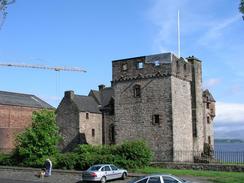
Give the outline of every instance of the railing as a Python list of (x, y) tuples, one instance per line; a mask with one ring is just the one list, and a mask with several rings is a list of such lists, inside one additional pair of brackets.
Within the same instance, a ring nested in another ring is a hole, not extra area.
[[(207, 154), (201, 153), (203, 152), (193, 151), (174, 151), (173, 154), (173, 161), (176, 162), (193, 162), (208, 163), (212, 162), (215, 163), (234, 164), (244, 164), (244, 151), (240, 152), (236, 152), (220, 151), (214, 151)], [(164, 151), (166, 152), (161, 152), (162, 156), (166, 156), (164, 155), (169, 153), (168, 152)]]
[(214, 158), (215, 160), (220, 162), (223, 163), (229, 163), (240, 164), (244, 164), (244, 152), (226, 152), (218, 151), (214, 151)]

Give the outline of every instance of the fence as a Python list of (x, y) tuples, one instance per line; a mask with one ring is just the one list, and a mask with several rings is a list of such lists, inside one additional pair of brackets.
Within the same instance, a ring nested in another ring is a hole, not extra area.
[(244, 151), (240, 152), (218, 151), (214, 151), (209, 154), (203, 154), (202, 152), (194, 151), (174, 151), (173, 153), (174, 161), (177, 162), (194, 162), (192, 161), (205, 163), (210, 162), (220, 163), (233, 164), (244, 164)]
[(218, 151), (214, 151), (214, 158), (215, 160), (220, 162), (223, 163), (231, 163), (240, 164), (244, 164), (244, 152), (228, 152)]

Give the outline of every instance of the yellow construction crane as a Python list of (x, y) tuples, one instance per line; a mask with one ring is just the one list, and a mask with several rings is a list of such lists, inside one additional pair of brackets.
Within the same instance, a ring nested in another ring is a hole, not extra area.
[(40, 69), (44, 69), (58, 71), (66, 71), (81, 72), (86, 72), (86, 70), (76, 67), (66, 68), (68, 67), (61, 67), (59, 66), (53, 67), (41, 65), (24, 64), (19, 64), (5, 63), (0, 63), (0, 67), (13, 67), (28, 68)]

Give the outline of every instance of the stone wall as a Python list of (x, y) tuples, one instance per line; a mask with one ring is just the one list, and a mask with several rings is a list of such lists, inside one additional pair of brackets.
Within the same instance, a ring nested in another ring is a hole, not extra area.
[(79, 112), (78, 108), (75, 103), (71, 100), (67, 98), (63, 98), (57, 109), (57, 115), (56, 120), (60, 130), (60, 135), (61, 135), (63, 139), (60, 143), (59, 146), (62, 151), (68, 151), (72, 149), (76, 144), (80, 144), (83, 140), (84, 143), (85, 139), (80, 135), (79, 130)]
[(102, 144), (102, 114), (91, 113), (85, 112), (80, 112), (79, 115), (79, 132), (84, 135), (85, 138), (87, 143), (95, 145)]
[(189, 57), (188, 60), (192, 65), (192, 79), (191, 86), (192, 106), (192, 112), (193, 132), (193, 141), (194, 151), (202, 152), (203, 150), (204, 139), (203, 118), (203, 107), (202, 86), (202, 70), (201, 61), (193, 57)]
[(26, 128), (32, 124), (32, 115), (33, 111), (37, 111), (41, 109), (36, 108), (24, 107), (20, 106), (16, 106), (0, 105), (0, 152), (8, 152), (12, 151), (15, 147), (15, 143), (16, 135), (21, 132), (25, 130)]
[(114, 122), (115, 118), (114, 115), (105, 114), (104, 117), (104, 124), (105, 128), (104, 132), (105, 138), (105, 144), (114, 144), (115, 142), (115, 129), (114, 131), (115, 127)]
[(152, 166), (164, 168), (173, 169), (187, 169), (200, 170), (213, 171), (217, 171), (234, 172), (244, 172), (244, 165), (232, 165), (216, 164), (212, 164), (194, 163), (175, 163), (171, 162), (167, 163), (166, 162), (164, 163), (151, 163)]
[(172, 161), (188, 161), (192, 162), (193, 160), (193, 154), (189, 156), (189, 153), (183, 153), (181, 152), (186, 152), (193, 151), (193, 143), (192, 128), (191, 97), (190, 87), (190, 82), (176, 78), (177, 77), (172, 77), (171, 81), (172, 91), (172, 104), (173, 126), (173, 142), (174, 160)]
[(212, 110), (215, 110), (214, 102), (213, 102), (211, 103), (210, 104), (208, 109), (207, 107), (207, 103), (204, 103), (203, 114), (204, 114), (203, 118), (204, 132), (204, 143), (208, 143), (211, 144), (212, 147), (214, 147), (214, 138), (213, 121), (214, 116), (212, 116), (213, 112)]
[[(172, 161), (172, 142), (172, 120), (170, 82), (170, 78), (162, 78), (158, 79), (154, 78), (154, 79), (139, 80), (132, 82), (123, 82), (114, 84), (115, 98), (115, 109), (116, 113), (115, 118), (115, 129), (116, 133), (115, 137), (116, 143), (120, 143), (126, 140), (136, 140), (140, 139), (146, 141), (154, 152), (156, 160), (167, 161)], [(133, 86), (138, 83), (141, 87), (141, 97), (136, 99), (133, 95)], [(160, 124), (153, 124), (153, 115), (159, 115), (160, 120)]]
[[(115, 129), (116, 133), (115, 138), (116, 143), (120, 143), (126, 140), (139, 140), (137, 139), (145, 140), (154, 152), (155, 160), (162, 161), (173, 161), (173, 145), (172, 122), (172, 110), (171, 87), (171, 78), (172, 72), (171, 63), (163, 61), (156, 66), (153, 61), (149, 63), (146, 59), (146, 57), (139, 57), (137, 58), (128, 59), (113, 62), (113, 86), (115, 97)], [(134, 92), (134, 88), (136, 85), (140, 86), (140, 97), (135, 97)], [(136, 66), (139, 62), (143, 62), (143, 68), (138, 68)], [(155, 117), (159, 118), (159, 123), (155, 123)], [(123, 69), (123, 65), (126, 65), (126, 69)]]

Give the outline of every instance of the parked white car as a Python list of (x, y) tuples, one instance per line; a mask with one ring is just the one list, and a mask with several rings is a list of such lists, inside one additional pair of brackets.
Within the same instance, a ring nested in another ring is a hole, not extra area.
[(122, 178), (120, 179), (124, 179), (126, 178), (128, 173), (127, 170), (123, 169), (120, 169), (115, 166), (111, 164), (97, 164), (99, 165), (94, 165), (92, 166), (87, 170), (82, 173), (82, 181), (98, 181), (102, 183), (104, 183), (108, 180), (117, 179)]
[(139, 177), (137, 177), (129, 181), (128, 183), (192, 183), (183, 179), (172, 175), (166, 174), (158, 174), (156, 175), (151, 175)]

